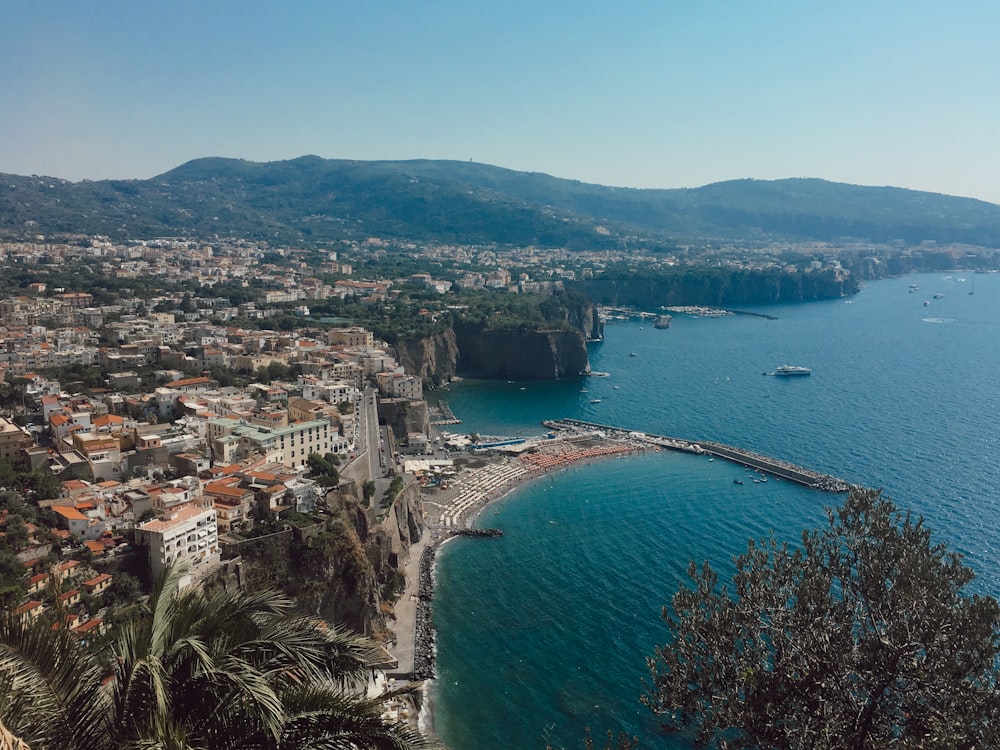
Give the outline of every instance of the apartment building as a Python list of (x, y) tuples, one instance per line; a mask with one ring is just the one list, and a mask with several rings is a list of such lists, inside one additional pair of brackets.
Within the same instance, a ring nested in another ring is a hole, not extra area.
[(149, 559), (154, 577), (158, 576), (164, 568), (185, 559), (195, 569), (220, 560), (216, 511), (213, 504), (193, 504), (169, 510), (161, 518), (149, 521), (136, 527), (138, 535), (148, 546)]
[(391, 398), (403, 398), (413, 400), (422, 400), (422, 382), (420, 378), (409, 376), (399, 373), (377, 373), (376, 380), (382, 393)]
[(373, 333), (361, 327), (349, 327), (340, 329), (332, 329), (327, 332), (327, 343), (333, 345), (339, 345), (351, 348), (369, 349), (374, 347)]
[(34, 441), (29, 432), (18, 425), (0, 416), (0, 457), (12, 464), (21, 462), (23, 449), (34, 447)]
[(349, 448), (348, 441), (338, 435), (335, 428), (326, 420), (314, 420), (273, 428), (249, 424), (244, 420), (221, 419), (208, 420), (208, 440), (216, 463), (234, 463), (256, 452), (263, 454), (268, 460), (278, 462), (291, 469), (299, 469), (306, 466), (309, 453), (346, 452)]

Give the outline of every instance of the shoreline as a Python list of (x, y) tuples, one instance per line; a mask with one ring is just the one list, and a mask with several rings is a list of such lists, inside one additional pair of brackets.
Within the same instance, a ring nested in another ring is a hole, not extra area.
[[(538, 451), (514, 457), (472, 457), (462, 469), (465, 475), (445, 492), (421, 500), (428, 520), (425, 533), (416, 545), (421, 552), (406, 565), (407, 588), (397, 604), (395, 614), (395, 628), (398, 657), (409, 651), (412, 658), (411, 669), (405, 671), (403, 663), (396, 674), (419, 684), (419, 699), (413, 719), (416, 726), (428, 739), (440, 743), (435, 731), (435, 714), (433, 704), (434, 683), (436, 679), (436, 636), (433, 619), (433, 601), (437, 570), (437, 553), (452, 539), (462, 536), (494, 536), (488, 533), (470, 533), (488, 508), (534, 480), (574, 467), (616, 457), (620, 458), (648, 451), (650, 446), (634, 440), (609, 439), (605, 436), (585, 435), (548, 440), (537, 445)], [(427, 504), (437, 509), (427, 514)], [(414, 605), (400, 607), (404, 600)], [(411, 572), (415, 580), (410, 582)]]

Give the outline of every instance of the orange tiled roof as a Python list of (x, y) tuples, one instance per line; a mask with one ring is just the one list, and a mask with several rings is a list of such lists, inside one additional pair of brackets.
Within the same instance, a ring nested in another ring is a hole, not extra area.
[(75, 507), (59, 506), (52, 505), (51, 508), (57, 514), (68, 520), (86, 520), (86, 517), (78, 510)]

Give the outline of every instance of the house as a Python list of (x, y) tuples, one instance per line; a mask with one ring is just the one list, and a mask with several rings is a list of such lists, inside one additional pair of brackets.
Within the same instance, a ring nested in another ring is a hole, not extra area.
[(106, 623), (100, 618), (93, 618), (82, 624), (72, 628), (72, 632), (77, 636), (81, 638), (93, 637), (96, 633), (97, 636), (102, 635), (106, 632), (107, 628)]
[(95, 577), (80, 584), (85, 592), (92, 594), (99, 594), (109, 588), (113, 580), (113, 576), (109, 574), (103, 573)]
[(58, 517), (60, 527), (69, 531), (73, 535), (83, 539), (90, 520), (74, 506), (52, 505), (51, 509)]
[(14, 611), (14, 615), (23, 621), (30, 622), (34, 622), (45, 610), (41, 601), (33, 600), (25, 603), (18, 607)]

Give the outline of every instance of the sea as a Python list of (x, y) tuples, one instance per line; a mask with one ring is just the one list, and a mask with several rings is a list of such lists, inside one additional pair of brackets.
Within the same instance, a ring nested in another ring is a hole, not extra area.
[[(459, 381), (434, 394), (450, 405), (466, 434), (521, 436), (543, 434), (542, 419), (569, 417), (681, 438), (711, 440), (738, 446), (881, 490), (901, 508), (924, 516), (936, 539), (962, 554), (977, 574), (972, 592), (1000, 594), (1000, 276), (960, 271), (874, 281), (848, 299), (753, 308), (754, 313), (712, 318), (675, 313), (670, 329), (656, 330), (648, 320), (608, 323), (603, 341), (589, 345), (594, 376), (550, 382)], [(434, 603), (438, 677), (430, 686), (432, 728), (450, 750), (581, 748), (587, 727), (600, 742), (609, 729), (642, 736), (644, 748), (690, 748), (691, 737), (661, 734), (652, 713), (640, 703), (648, 673), (646, 660), (667, 637), (661, 611), (685, 577), (689, 561), (709, 561), (725, 581), (750, 538), (773, 537), (796, 544), (803, 529), (819, 527), (842, 497), (774, 479), (756, 484), (745, 468), (719, 459), (666, 452), (652, 452), (571, 467), (523, 486), (483, 512), (476, 524), (503, 530), (503, 537), (451, 539), (439, 552)], [(784, 378), (765, 375), (784, 363), (811, 368), (812, 376)]]

